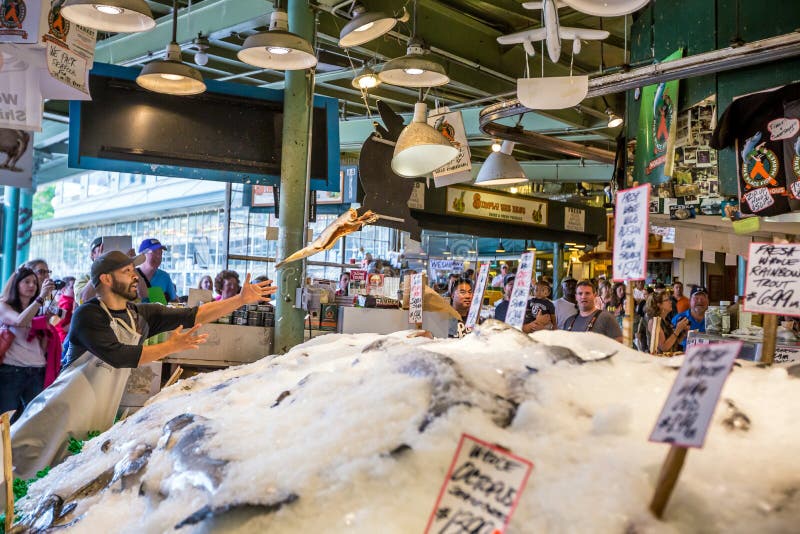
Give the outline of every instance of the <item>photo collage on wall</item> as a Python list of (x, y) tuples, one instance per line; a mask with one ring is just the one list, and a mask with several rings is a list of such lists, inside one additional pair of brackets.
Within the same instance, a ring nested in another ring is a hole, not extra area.
[(673, 179), (674, 197), (687, 197), (688, 202), (695, 201), (700, 197), (713, 197), (719, 195), (719, 185), (717, 159), (717, 151), (709, 147), (712, 134), (716, 125), (715, 98), (711, 97), (697, 104), (679, 115), (677, 125), (675, 163), (675, 169)]

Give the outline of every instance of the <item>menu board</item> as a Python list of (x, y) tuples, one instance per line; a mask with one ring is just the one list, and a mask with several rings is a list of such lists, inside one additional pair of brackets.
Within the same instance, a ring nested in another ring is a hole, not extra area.
[(465, 325), (466, 328), (474, 328), (476, 322), (479, 315), (483, 300), (483, 296), (487, 282), (489, 265), (488, 263), (484, 263), (480, 267), (476, 284), (473, 294), (473, 298)]
[(749, 312), (783, 315), (800, 315), (800, 244), (750, 243), (745, 285), (744, 311)]
[(613, 258), (613, 281), (646, 280), (647, 248), (648, 244), (650, 184), (617, 192), (616, 201)]
[(490, 444), (467, 434), (462, 434), (460, 441), (426, 528), (425, 534), (458, 534), (463, 533), (500, 534), (504, 532), (519, 501), (533, 467), (531, 462), (495, 445)]
[(735, 359), (741, 350), (742, 342), (736, 341), (690, 346), (654, 429), (650, 437), (650, 441), (669, 443), (684, 447), (702, 447), (706, 434), (723, 386)]
[(534, 252), (525, 252), (521, 257), (519, 266), (515, 278), (505, 322), (511, 326), (521, 330), (524, 323), (527, 305), (530, 295), (530, 289), (533, 272), (534, 260)]
[(423, 304), (423, 273), (417, 273), (412, 276), (410, 291), (409, 306), (409, 317), (408, 322), (411, 324), (422, 324)]

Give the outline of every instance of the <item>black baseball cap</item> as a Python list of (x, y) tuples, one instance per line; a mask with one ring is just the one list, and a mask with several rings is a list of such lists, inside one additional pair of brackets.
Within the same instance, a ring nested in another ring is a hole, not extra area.
[(123, 252), (114, 250), (107, 252), (95, 259), (91, 267), (91, 279), (92, 283), (96, 288), (99, 284), (99, 277), (103, 274), (107, 274), (131, 264), (135, 266), (141, 265), (145, 260), (144, 254), (140, 254), (134, 257), (129, 256)]
[(698, 293), (702, 293), (708, 296), (708, 292), (706, 288), (701, 286), (696, 286), (691, 289), (690, 296), (691, 297)]
[(503, 284), (504, 286), (508, 284), (509, 283), (514, 282), (515, 278), (515, 274), (511, 273), (513, 274), (507, 274), (504, 278)]

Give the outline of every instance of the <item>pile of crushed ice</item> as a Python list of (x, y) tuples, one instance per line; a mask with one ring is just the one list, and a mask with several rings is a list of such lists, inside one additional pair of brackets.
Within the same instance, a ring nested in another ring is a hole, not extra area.
[[(461, 340), (408, 339), (408, 331), (389, 335), (325, 335), (299, 346), (285, 355), (184, 380), (161, 392), (146, 407), (86, 444), (84, 452), (67, 460), (30, 489), (29, 497), (19, 504), (25, 516), (21, 531), (68, 525), (68, 532), (288, 532), (407, 533), (424, 531), (462, 432), (502, 446), (534, 463), (534, 469), (507, 532), (679, 533), (694, 532), (790, 532), (800, 526), (799, 381), (782, 368), (735, 367), (725, 386), (718, 406), (703, 450), (691, 450), (662, 522), (647, 512), (659, 470), (669, 446), (647, 441), (681, 360), (654, 358), (632, 351), (607, 338), (591, 333), (542, 332), (530, 337), (492, 321)], [(750, 424), (727, 424), (733, 410)]]

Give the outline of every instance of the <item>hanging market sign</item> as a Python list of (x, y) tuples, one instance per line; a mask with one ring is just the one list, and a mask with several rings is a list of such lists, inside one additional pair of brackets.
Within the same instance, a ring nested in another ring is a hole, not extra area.
[(0, 43), (36, 44), (39, 40), (40, 22), (42, 0), (0, 0)]
[(33, 169), (34, 165), (33, 152), (33, 135), (29, 132), (23, 130), (5, 129), (0, 129), (0, 151), (6, 160), (0, 167), (0, 185), (22, 188), (33, 188)]
[(783, 315), (797, 315), (800, 311), (800, 244), (750, 243), (745, 284), (744, 310), (748, 312)]
[(40, 71), (37, 67), (21, 59), (15, 55), (5, 55), (4, 51), (0, 51), (4, 59), (0, 68), (0, 128), (16, 129), (30, 131), (41, 131), (43, 105), (40, 87)]
[(533, 275), (534, 259), (534, 252), (527, 252), (521, 255), (520, 261), (515, 278), (505, 321), (510, 326), (522, 330), (527, 309), (527, 306), (530, 295), (530, 289)]
[(409, 315), (408, 320), (409, 324), (422, 324), (423, 304), (423, 273), (412, 274), (412, 277), (410, 288), (409, 307)]
[(547, 226), (547, 202), (522, 197), (501, 195), (482, 190), (480, 191), (458, 186), (449, 186), (447, 190), (446, 213), (466, 217), (513, 222), (534, 225)]
[(483, 263), (480, 268), (475, 288), (471, 305), (465, 325), (466, 328), (471, 329), (475, 327), (483, 302), (483, 297), (487, 283), (488, 275), (489, 263)]
[(471, 155), (461, 111), (449, 112), (445, 107), (435, 113), (428, 116), (427, 123), (441, 133), (459, 152), (457, 157), (445, 165), (433, 171), (434, 178), (463, 173), (465, 181), (471, 179)]
[(584, 233), (585, 229), (586, 211), (582, 209), (570, 207), (564, 207), (564, 226), (565, 230), (574, 231)]
[(613, 281), (643, 280), (646, 278), (646, 268), (648, 243), (649, 217), (650, 183), (645, 185), (617, 192), (616, 200), (613, 254)]

